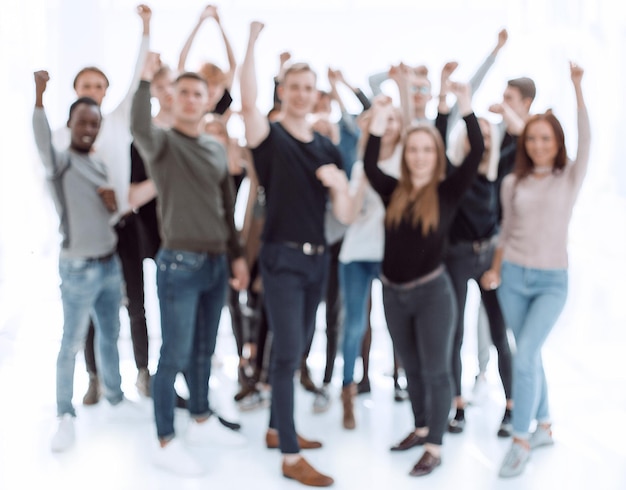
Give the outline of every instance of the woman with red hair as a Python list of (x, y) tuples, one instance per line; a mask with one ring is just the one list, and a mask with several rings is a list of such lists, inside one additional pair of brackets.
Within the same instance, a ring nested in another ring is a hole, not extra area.
[[(500, 242), (495, 254), (492, 266), (480, 279), (484, 288), (498, 289), (497, 293), (505, 319), (515, 338), (515, 347), (513, 361), (513, 443), (500, 468), (500, 477), (512, 477), (521, 474), (529, 458), (531, 448), (553, 444), (548, 405), (547, 387), (540, 350), (564, 308), (567, 296), (568, 280), (567, 235), (573, 208), (587, 170), (590, 144), (590, 125), (581, 87), (583, 69), (571, 62), (570, 68), (578, 109), (578, 146), (576, 159), (572, 161), (567, 158), (563, 128), (552, 112), (532, 116), (527, 122), (519, 139), (514, 170), (504, 179), (501, 192), (503, 215)], [(531, 425), (534, 421), (538, 423), (534, 432), (530, 433)]]

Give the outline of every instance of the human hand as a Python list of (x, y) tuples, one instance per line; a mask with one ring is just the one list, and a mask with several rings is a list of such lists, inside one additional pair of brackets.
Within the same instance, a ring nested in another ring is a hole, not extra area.
[(503, 115), (505, 111), (505, 108), (503, 103), (497, 103), (489, 106), (488, 109), (491, 112), (495, 114)]
[(344, 171), (340, 169), (334, 163), (330, 163), (321, 166), (316, 170), (315, 174), (325, 187), (339, 191), (343, 191), (347, 190), (349, 185), (347, 177)]
[(144, 4), (141, 4), (137, 6), (137, 12), (140, 17), (144, 23), (150, 22), (152, 14), (152, 11), (150, 7)]
[(281, 69), (291, 58), (291, 56), (290, 52), (284, 51), (286, 52), (281, 52), (279, 56), (280, 65)]
[(109, 212), (113, 212), (117, 211), (117, 205), (115, 192), (112, 188), (106, 187), (98, 187), (97, 192), (100, 197), (106, 208)]
[(250, 40), (252, 41), (256, 41), (260, 33), (263, 29), (265, 25), (261, 22), (257, 21), (253, 21), (250, 25)]
[(446, 95), (449, 89), (449, 83), (450, 77), (455, 70), (456, 70), (458, 66), (458, 62), (454, 61), (450, 61), (445, 64), (442, 69), (441, 76), (440, 95)]
[(372, 106), (370, 109), (372, 116), (369, 125), (369, 133), (376, 136), (382, 136), (386, 130), (389, 118), (393, 110), (392, 98), (384, 94), (380, 94), (372, 99)]
[(142, 71), (141, 75), (141, 79), (147, 81), (152, 81), (155, 73), (161, 68), (162, 64), (159, 53), (153, 52), (151, 51), (147, 53), (145, 62)]
[(229, 283), (232, 288), (237, 291), (241, 291), (248, 288), (250, 278), (249, 274), (249, 270), (245, 260), (243, 257), (235, 258), (231, 263), (232, 276), (234, 276), (229, 279)]
[(217, 19), (218, 15), (217, 14), (217, 7), (213, 5), (207, 5), (201, 13), (199, 19), (200, 23), (207, 19), (212, 17)]
[(584, 69), (572, 61), (570, 61), (570, 69), (571, 79), (574, 84), (580, 84), (584, 73)]
[(480, 280), (480, 284), (483, 289), (488, 290), (495, 290), (500, 286), (501, 282), (501, 278), (499, 273), (494, 269), (489, 269), (481, 276)]
[(469, 83), (449, 82), (448, 86), (451, 92), (456, 96), (459, 110), (462, 115), (466, 115), (472, 112), (471, 105), (471, 88)]
[(34, 72), (35, 85), (37, 93), (42, 94), (46, 90), (47, 84), (50, 78), (48, 72), (44, 70)]
[(495, 50), (495, 52), (499, 51), (506, 43), (508, 39), (508, 31), (505, 29), (501, 29), (498, 34), (498, 38)]

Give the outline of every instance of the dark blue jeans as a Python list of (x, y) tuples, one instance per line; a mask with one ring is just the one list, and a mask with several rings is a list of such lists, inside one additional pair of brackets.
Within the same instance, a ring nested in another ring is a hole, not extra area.
[(188, 410), (193, 418), (200, 418), (210, 415), (208, 396), (211, 365), (221, 313), (226, 299), (228, 269), (225, 255), (211, 255), (179, 250), (161, 249), (157, 256), (157, 282), (161, 316), (162, 342), (158, 367), (153, 379), (152, 389), (157, 431), (159, 439), (171, 439), (174, 435), (174, 412), (176, 400), (174, 385), (177, 374), (181, 372), (185, 374), (189, 390)]
[(259, 258), (263, 283), (264, 299), (272, 340), (270, 359), (269, 381), (272, 387), (272, 400), (269, 426), (279, 432), (281, 453), (294, 454), (299, 452), (294, 420), (294, 374), (299, 365), (305, 350), (314, 333), (316, 312), (326, 286), (329, 258), (328, 253), (317, 255), (306, 255), (302, 252), (277, 243), (263, 243)]
[(439, 276), (423, 284), (407, 290), (401, 290), (387, 285), (383, 285), (383, 301), (387, 323), (395, 349), (405, 370), (407, 381), (407, 386), (415, 421), (415, 427), (430, 427), (426, 442), (441, 445), (452, 402), (451, 365), (452, 343), (457, 314), (455, 296), (448, 274), (443, 271)]

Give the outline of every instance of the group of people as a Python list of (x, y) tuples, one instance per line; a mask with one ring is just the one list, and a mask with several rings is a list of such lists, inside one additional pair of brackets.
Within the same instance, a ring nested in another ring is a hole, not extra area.
[[(186, 450), (186, 444), (244, 444), (236, 425), (219, 418), (209, 404), (209, 380), (219, 321), (225, 306), (229, 306), (240, 362), (241, 400), (253, 393), (264, 372), (271, 394), (267, 447), (281, 449), (283, 475), (309, 486), (330, 486), (334, 479), (311, 466), (299, 451), (323, 446), (297, 433), (294, 418), (294, 376), (299, 369), (304, 384), (319, 304), (327, 302), (327, 362), (322, 389), (313, 386), (319, 411), (330, 398), (333, 365), (339, 344), (343, 358), (342, 427), (356, 429), (354, 368), (367, 330), (373, 280), (381, 280), (385, 318), (393, 344), (396, 371), (403, 368), (415, 426), (391, 451), (402, 451), (423, 445), (424, 451), (409, 473), (414, 477), (429, 474), (442, 463), (443, 434), (464, 431), (466, 402), (461, 393), (461, 350), (468, 279), (478, 283), (492, 341), (496, 347), (507, 406), (497, 435), (514, 439), (499, 471), (502, 478), (521, 474), (533, 448), (553, 444), (541, 348), (564, 306), (567, 294), (567, 231), (576, 197), (583, 181), (589, 156), (590, 128), (581, 86), (583, 69), (569, 63), (578, 111), (578, 147), (575, 160), (567, 157), (563, 129), (553, 113), (530, 114), (536, 86), (530, 78), (511, 79), (506, 86), (502, 102), (488, 108), (503, 119), (499, 125), (476, 115), (471, 98), (508, 38), (501, 30), (496, 46), (468, 84), (451, 80), (458, 63), (448, 62), (442, 69), (436, 121), (426, 119), (426, 108), (433, 96), (427, 67), (394, 66), (381, 76), (396, 81), (400, 104), (374, 86), (372, 100), (346, 82), (341, 71), (329, 70), (330, 93), (319, 92), (312, 67), (282, 54), (272, 112), (264, 113), (258, 105), (255, 45), (265, 25), (252, 21), (239, 81), (245, 148), (229, 138), (227, 126), (236, 61), (215, 6), (205, 8), (185, 45), (176, 72), (149, 50), (150, 7), (138, 6), (144, 33), (130, 93), (115, 111), (103, 116), (100, 109), (109, 81), (96, 66), (82, 69), (73, 83), (78, 99), (71, 105), (67, 127), (51, 134), (42, 105), (49, 77), (46, 71), (35, 72), (36, 99), (33, 120), (36, 144), (46, 169), (59, 215), (62, 240), (59, 267), (64, 317), (63, 335), (57, 363), (57, 426), (51, 450), (64, 452), (74, 444), (73, 382), (76, 356), (85, 345), (91, 382), (83, 403), (96, 403), (102, 393), (117, 416), (146, 417), (122, 392), (117, 345), (124, 288), (141, 393), (152, 397), (158, 442), (154, 462), (163, 469), (186, 476), (202, 475), (204, 467)], [(155, 374), (148, 371), (142, 264), (145, 258), (155, 259), (161, 323), (161, 349)], [(198, 29), (207, 18), (214, 18), (223, 36), (229, 62), (228, 72), (209, 62), (196, 71), (186, 71), (185, 60)], [(246, 176), (251, 183), (243, 229), (235, 226), (235, 207), (239, 186)], [(360, 115), (348, 114), (336, 87), (343, 82), (364, 104)], [(183, 438), (175, 432), (175, 407), (187, 409), (191, 418)], [(175, 381), (182, 372), (189, 390), (186, 399), (175, 391)], [(331, 118), (331, 103), (339, 104), (341, 120)], [(152, 99), (157, 98), (160, 112), (153, 116)], [(512, 331), (516, 343), (510, 347), (506, 330)], [(247, 308), (240, 302), (241, 291), (247, 292)], [(88, 336), (90, 320), (95, 335)]]

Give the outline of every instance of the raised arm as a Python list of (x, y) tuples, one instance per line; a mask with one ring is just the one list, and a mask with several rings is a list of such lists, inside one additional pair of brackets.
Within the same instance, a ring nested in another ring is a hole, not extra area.
[(492, 104), (489, 108), (490, 112), (501, 115), (507, 131), (510, 135), (519, 136), (522, 132), (526, 122), (506, 103), (502, 102), (503, 103)]
[(138, 53), (132, 79), (127, 92), (123, 99), (114, 111), (123, 114), (124, 120), (128, 121), (130, 117), (130, 110), (133, 97), (140, 80), (143, 67), (144, 67), (147, 54), (150, 48), (150, 24), (152, 13), (151, 8), (144, 4), (140, 4), (137, 8), (137, 12), (142, 22), (142, 35)]
[(237, 64), (233, 49), (228, 37), (226, 34), (222, 24), (221, 23), (219, 15), (216, 8), (214, 17), (219, 29), (222, 36), (229, 66), (229, 70), (225, 73), (226, 77), (225, 84), (227, 89), (230, 91), (233, 83), (237, 68)]
[(577, 153), (572, 170), (572, 176), (578, 188), (582, 185), (588, 166), (590, 150), (590, 141), (591, 137), (590, 130), (590, 123), (583, 95), (582, 86), (582, 80), (584, 72), (583, 68), (570, 61), (570, 73), (575, 92), (578, 117), (578, 142)]
[(56, 169), (56, 153), (52, 141), (51, 131), (45, 113), (43, 106), (43, 96), (50, 78), (47, 71), (42, 70), (34, 72), (35, 90), (35, 109), (33, 113), (33, 129), (35, 141), (40, 157), (44, 166), (49, 174), (53, 175)]
[(380, 195), (383, 202), (387, 205), (391, 196), (397, 185), (398, 181), (393, 177), (382, 172), (378, 166), (381, 138), (386, 129), (389, 118), (393, 110), (392, 99), (387, 96), (381, 95), (375, 97), (372, 102), (372, 115), (369, 127), (369, 137), (367, 142), (363, 160), (365, 173), (373, 189)]
[(161, 62), (159, 53), (149, 52), (141, 76), (141, 81), (132, 101), (131, 118), (131, 132), (134, 139), (134, 143), (147, 164), (151, 163), (156, 155), (161, 151), (164, 141), (164, 130), (158, 128), (152, 123), (151, 104), (150, 84), (155, 74), (161, 66)]
[(403, 63), (399, 63), (401, 64), (392, 66), (389, 71), (389, 78), (395, 81), (399, 92), (400, 105), (402, 113), (404, 127), (409, 127), (413, 121), (414, 107), (413, 99), (410, 95), (411, 86), (410, 81), (410, 72), (411, 68)]
[[(469, 83), (472, 95), (476, 92), (482, 83), (485, 77), (493, 65), (499, 52), (506, 43), (508, 39), (508, 33), (506, 29), (503, 29), (498, 32), (498, 36), (496, 44), (492, 51), (478, 68), (470, 80)], [(452, 128), (454, 125), (460, 118), (458, 107), (456, 105), (451, 108), (449, 119), (449, 128)]]
[(253, 148), (257, 147), (266, 138), (269, 133), (270, 128), (268, 119), (258, 110), (257, 101), (258, 89), (256, 75), (256, 67), (254, 51), (258, 37), (264, 26), (262, 23), (255, 21), (250, 24), (250, 33), (246, 52), (240, 72), (241, 108), (241, 113), (244, 122), (246, 142), (248, 147)]
[(208, 5), (202, 11), (197, 22), (194, 26), (181, 51), (179, 58), (177, 69), (179, 73), (185, 72), (186, 61), (196, 36), (200, 28), (206, 19), (211, 17), (215, 18), (217, 11), (216, 7), (212, 5)]
[(445, 179), (440, 188), (459, 201), (463, 193), (471, 184), (476, 175), (484, 150), (484, 139), (477, 119), (471, 107), (471, 91), (469, 84), (455, 83), (453, 82), (449, 84), (450, 89), (456, 96), (461, 117), (464, 119), (467, 127), (467, 133), (470, 146), (470, 150), (459, 167)]

